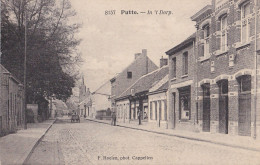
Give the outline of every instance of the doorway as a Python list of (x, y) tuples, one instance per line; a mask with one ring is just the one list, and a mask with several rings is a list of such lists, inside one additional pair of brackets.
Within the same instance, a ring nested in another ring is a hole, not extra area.
[(208, 83), (202, 85), (203, 93), (203, 114), (202, 118), (203, 116), (202, 130), (205, 132), (210, 132), (210, 84)]
[(239, 88), (239, 110), (238, 129), (238, 134), (244, 136), (251, 136), (251, 76), (247, 75), (245, 75), (238, 78)]
[(228, 102), (228, 80), (222, 80), (218, 82), (219, 90), (219, 133), (228, 134)]

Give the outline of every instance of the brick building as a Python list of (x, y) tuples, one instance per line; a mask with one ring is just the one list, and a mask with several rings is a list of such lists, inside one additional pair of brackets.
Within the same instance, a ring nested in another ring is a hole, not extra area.
[(135, 60), (127, 67), (120, 73), (116, 76), (110, 80), (111, 84), (111, 98), (112, 110), (115, 110), (115, 99), (116, 99), (130, 86), (135, 82), (142, 76), (155, 70), (159, 68), (151, 61), (147, 55), (147, 50), (143, 48), (142, 53), (136, 53), (135, 56)]
[(195, 58), (195, 41), (196, 35), (194, 34), (188, 38), (181, 43), (174, 47), (165, 53), (169, 56), (169, 78), (168, 101), (168, 106), (169, 104), (168, 113), (168, 128), (171, 128), (185, 130), (195, 130), (194, 124), (196, 119), (196, 108), (195, 97), (196, 99), (195, 90), (196, 67)]
[(18, 79), (17, 79), (5, 68), (1, 65), (0, 66), (0, 136), (10, 133), (15, 132), (24, 126), (24, 99), (23, 86)]
[[(137, 120), (138, 118), (138, 111), (140, 111), (141, 115), (141, 120), (146, 120), (144, 121), (150, 120), (150, 115), (148, 114), (152, 114), (153, 118), (156, 122), (157, 118), (154, 117), (157, 116), (157, 112), (161, 114), (160, 112), (161, 112), (164, 107), (159, 109), (159, 108), (155, 110), (155, 107), (151, 112), (149, 109), (149, 102), (148, 97), (149, 89), (150, 89), (156, 84), (162, 80), (167, 75), (169, 71), (168, 67), (166, 62), (166, 66), (161, 66), (160, 68), (153, 71), (140, 77), (137, 81), (130, 86), (116, 99), (117, 115), (119, 121), (123, 121), (124, 122), (130, 120)], [(159, 100), (154, 100), (153, 104)]]
[[(194, 96), (191, 100), (191, 110), (187, 119), (191, 122), (194, 120), (200, 131), (237, 135), (259, 137), (260, 131), (259, 80), (259, 59), (260, 39), (259, 35), (260, 24), (259, 7), (256, 2), (259, 4), (259, 0), (212, 0), (212, 4), (205, 7), (190, 18), (196, 22), (197, 31), (196, 32), (196, 41), (194, 54), (196, 55), (196, 73), (194, 73), (193, 84), (195, 89)], [(170, 83), (179, 79), (172, 80), (173, 69), (170, 69)], [(181, 97), (176, 96), (176, 104), (178, 108), (178, 99)], [(178, 113), (176, 113), (177, 120), (170, 120), (178, 122)], [(179, 123), (174, 122), (173, 127)], [(178, 64), (177, 66), (177, 77), (178, 75)], [(193, 91), (191, 86), (191, 92)]]

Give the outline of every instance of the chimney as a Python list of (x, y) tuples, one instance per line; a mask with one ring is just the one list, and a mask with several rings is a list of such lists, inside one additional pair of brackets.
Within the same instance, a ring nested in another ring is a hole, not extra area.
[(140, 55), (141, 57), (141, 53), (136, 53), (135, 55), (135, 59), (137, 59)]
[(142, 54), (146, 56), (147, 54), (147, 49), (142, 49)]
[(168, 65), (168, 59), (167, 58), (163, 58), (163, 55), (162, 58), (160, 60), (160, 68), (166, 65)]

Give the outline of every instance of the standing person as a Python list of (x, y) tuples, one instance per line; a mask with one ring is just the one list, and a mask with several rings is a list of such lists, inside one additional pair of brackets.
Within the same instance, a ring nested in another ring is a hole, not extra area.
[(116, 125), (116, 116), (115, 112), (112, 112), (112, 120), (111, 125), (117, 126)]
[(138, 110), (138, 115), (139, 125), (141, 125), (141, 112), (142, 111)]

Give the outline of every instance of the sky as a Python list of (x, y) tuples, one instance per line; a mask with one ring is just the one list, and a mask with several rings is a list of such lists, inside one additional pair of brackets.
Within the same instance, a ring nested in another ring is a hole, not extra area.
[[(164, 53), (184, 40), (197, 30), (195, 28), (195, 23), (189, 18), (208, 4), (210, 4), (211, 0), (71, 0), (72, 7), (74, 8), (78, 15), (73, 19), (83, 25), (76, 37), (82, 39), (82, 41), (78, 48), (78, 50), (82, 55), (84, 61), (80, 68), (85, 81), (86, 86), (93, 92), (104, 83), (120, 72), (130, 64), (134, 59), (134, 53), (140, 53), (143, 49), (147, 49), (147, 55), (153, 62), (159, 66), (159, 61), (162, 56), (167, 57)], [(121, 14), (121, 10), (130, 11), (136, 11), (140, 14), (135, 15), (131, 14)], [(165, 14), (156, 14), (155, 10), (161, 11), (171, 11), (171, 15)], [(106, 15), (105, 12), (111, 10), (115, 10), (115, 15)], [(153, 12), (151, 14), (147, 14), (148, 10)], [(147, 12), (143, 14), (139, 12)]]

